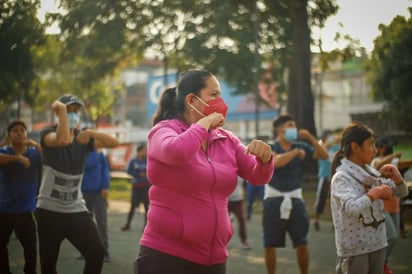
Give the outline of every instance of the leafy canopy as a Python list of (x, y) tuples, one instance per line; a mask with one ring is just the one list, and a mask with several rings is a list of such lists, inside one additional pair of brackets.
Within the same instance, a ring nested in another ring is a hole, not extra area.
[(36, 16), (36, 11), (39, 6), (39, 0), (0, 0), (0, 73), (1, 77), (0, 86), (0, 110), (5, 108), (20, 97), (25, 97), (26, 101), (30, 102), (33, 98), (31, 92), (33, 88), (33, 82), (36, 77), (35, 68), (33, 62), (33, 53), (36, 49), (36, 47), (42, 44), (44, 40), (44, 31), (42, 26)]
[(412, 131), (412, 98), (411, 94), (412, 80), (412, 8), (409, 7), (410, 17), (406, 18), (402, 16), (395, 17), (389, 25), (379, 25), (380, 35), (374, 40), (374, 49), (370, 60), (368, 64), (368, 77), (372, 86), (372, 94), (376, 100), (383, 100), (387, 103), (385, 107), (385, 112), (387, 117), (395, 122), (400, 128), (408, 131)]

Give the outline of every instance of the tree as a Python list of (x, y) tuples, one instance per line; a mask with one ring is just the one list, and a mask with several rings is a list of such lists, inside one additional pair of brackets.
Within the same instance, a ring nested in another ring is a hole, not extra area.
[(62, 60), (61, 57), (64, 50), (63, 43), (54, 35), (47, 35), (45, 44), (37, 49), (34, 60), (37, 72), (40, 76), (35, 83), (38, 88), (38, 90), (33, 107), (39, 112), (43, 112), (50, 107), (53, 100), (66, 93), (70, 93), (75, 94), (85, 102), (87, 118), (97, 126), (97, 122), (101, 117), (112, 114), (114, 104), (124, 91), (124, 87), (117, 80), (118, 71), (114, 71), (110, 75), (89, 81), (84, 81), (82, 72), (89, 66), (88, 60), (80, 56), (75, 56), (70, 60)]
[(62, 62), (69, 61), (76, 58), (80, 58), (87, 61), (78, 73), (81, 77), (77, 80), (85, 84), (94, 82), (109, 76), (115, 71), (124, 66), (136, 63), (143, 54), (144, 40), (141, 36), (143, 26), (147, 25), (151, 19), (146, 13), (146, 11), (141, 1), (134, 1), (122, 0), (118, 1), (104, 0), (83, 0), (79, 1), (65, 0), (60, 0), (60, 8), (66, 11), (64, 14), (60, 13), (51, 13), (46, 16), (48, 23), (58, 22), (61, 30), (59, 37), (64, 42), (61, 57)]
[(43, 28), (36, 16), (36, 11), (39, 6), (39, 0), (0, 0), (0, 73), (1, 77), (0, 86), (0, 111), (9, 106), (14, 101), (19, 101), (23, 98), (30, 103), (34, 97), (33, 91), (35, 90), (32, 84), (37, 77), (33, 63), (33, 51), (44, 42)]
[(410, 17), (406, 18), (402, 16), (395, 17), (389, 25), (379, 25), (380, 35), (374, 40), (374, 48), (369, 62), (367, 67), (368, 75), (372, 88), (372, 94), (376, 100), (383, 100), (387, 103), (384, 109), (385, 116), (396, 123), (401, 130), (412, 131), (412, 98), (411, 94), (412, 78), (412, 8), (409, 7)]
[[(62, 30), (62, 38), (67, 41), (68, 52), (79, 54), (88, 59), (104, 61), (92, 70), (96, 77), (104, 75), (119, 62), (133, 52), (141, 54), (146, 51), (156, 52), (180, 70), (196, 66), (206, 67), (236, 87), (236, 93), (256, 92), (256, 85), (263, 69), (261, 65), (263, 61), (273, 63), (274, 79), (282, 83), (287, 69), (289, 77), (287, 91), (290, 99), (289, 110), (296, 118), (299, 125), (314, 132), (313, 103), (310, 80), (310, 55), (309, 46), (311, 42), (309, 25), (322, 26), (327, 18), (338, 10), (334, 0), (314, 0), (310, 1), (284, 0), (279, 1), (265, 0), (232, 0), (228, 1), (212, 0), (207, 1), (199, 0), (169, 0), (135, 1), (85, 0), (81, 1), (61, 0), (62, 7), (68, 12), (63, 15), (55, 15), (51, 18), (58, 21)], [(99, 69), (103, 66), (108, 70)]]

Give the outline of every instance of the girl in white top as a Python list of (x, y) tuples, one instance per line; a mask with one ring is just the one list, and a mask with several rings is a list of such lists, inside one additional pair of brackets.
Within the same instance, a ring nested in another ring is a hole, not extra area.
[(365, 125), (353, 124), (346, 128), (342, 134), (341, 149), (335, 155), (332, 165), (331, 206), (338, 259), (336, 269), (337, 274), (356, 274), (360, 273), (377, 274), (383, 273), (385, 247), (387, 246), (385, 224), (385, 216), (383, 210), (383, 200), (390, 198), (394, 195), (403, 196), (407, 194), (407, 187), (401, 175), (396, 167), (389, 164), (385, 165), (378, 171), (369, 166), (376, 153), (375, 138), (372, 130)]

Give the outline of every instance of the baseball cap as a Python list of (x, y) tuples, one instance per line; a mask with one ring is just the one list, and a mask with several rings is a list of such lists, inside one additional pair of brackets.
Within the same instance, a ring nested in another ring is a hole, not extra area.
[(26, 125), (23, 121), (19, 120), (17, 120), (12, 122), (8, 125), (7, 130), (9, 134), (10, 132), (15, 126), (19, 125), (23, 126), (27, 131), (27, 127)]
[(84, 105), (83, 101), (78, 98), (77, 96), (70, 94), (66, 94), (62, 96), (58, 99), (58, 100), (63, 103), (67, 106), (72, 104), (76, 104), (81, 106), (82, 108)]

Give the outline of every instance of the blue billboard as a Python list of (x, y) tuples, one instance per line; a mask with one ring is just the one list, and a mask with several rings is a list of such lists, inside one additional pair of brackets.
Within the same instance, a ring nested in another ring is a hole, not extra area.
[[(227, 121), (255, 120), (255, 99), (252, 93), (245, 95), (233, 95), (235, 88), (231, 87), (224, 80), (219, 80), (221, 87), (222, 96), (228, 106)], [(155, 114), (160, 97), (162, 93), (166, 88), (164, 84), (166, 78), (162, 75), (157, 76), (149, 76), (147, 84), (147, 118), (151, 120), (154, 114)], [(259, 119), (272, 119), (278, 115), (278, 108), (271, 107), (268, 105), (259, 105)], [(169, 74), (167, 77), (167, 87), (172, 87), (176, 86), (177, 78), (177, 74)]]

